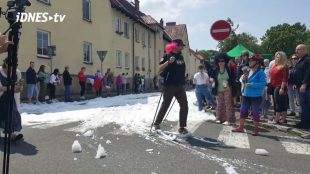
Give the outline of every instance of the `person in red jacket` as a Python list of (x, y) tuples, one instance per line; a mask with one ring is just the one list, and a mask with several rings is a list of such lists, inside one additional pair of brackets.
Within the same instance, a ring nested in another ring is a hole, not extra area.
[(122, 87), (122, 85), (123, 83), (121, 74), (119, 74), (116, 79), (115, 82), (117, 89), (117, 95), (120, 95)]
[(102, 73), (98, 70), (95, 76), (94, 85), (94, 89), (96, 93), (97, 98), (98, 97), (101, 97), (103, 85), (103, 77)]
[(288, 75), (289, 73), (287, 63), (287, 57), (285, 53), (281, 51), (275, 54), (275, 63), (272, 67), (269, 73), (270, 75), (270, 83), (272, 87), (274, 90), (274, 104), (275, 116), (274, 121), (279, 124), (287, 123), (286, 118), (288, 106), (288, 92), (287, 94)]
[(80, 98), (82, 99), (86, 99), (85, 98), (84, 94), (85, 96), (86, 84), (86, 77), (85, 73), (86, 69), (85, 67), (82, 67), (80, 72), (78, 74), (79, 83), (81, 88), (80, 94)]

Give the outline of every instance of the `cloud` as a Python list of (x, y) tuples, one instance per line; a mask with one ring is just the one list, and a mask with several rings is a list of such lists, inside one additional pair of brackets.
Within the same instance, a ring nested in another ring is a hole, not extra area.
[(158, 20), (162, 18), (166, 21), (175, 21), (179, 20), (182, 15), (185, 11), (197, 9), (201, 8), (205, 5), (212, 4), (219, 2), (219, 0), (141, 0), (141, 5), (142, 11), (153, 16), (154, 18)]

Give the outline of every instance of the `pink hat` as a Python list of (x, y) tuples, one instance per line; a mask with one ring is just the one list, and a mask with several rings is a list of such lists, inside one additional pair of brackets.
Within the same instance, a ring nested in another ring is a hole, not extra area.
[(176, 49), (177, 45), (176, 43), (172, 42), (168, 44), (167, 44), (165, 48), (166, 54), (169, 54), (174, 53), (172, 52)]

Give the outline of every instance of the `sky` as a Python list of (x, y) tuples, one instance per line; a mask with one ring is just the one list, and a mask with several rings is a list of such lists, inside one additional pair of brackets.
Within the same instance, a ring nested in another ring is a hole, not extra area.
[(140, 3), (141, 9), (144, 13), (152, 15), (158, 22), (162, 17), (165, 22), (177, 22), (177, 24), (186, 24), (188, 30), (190, 45), (193, 50), (212, 49), (217, 49), (218, 42), (213, 39), (210, 34), (210, 29), (213, 22), (223, 19), (231, 18), (234, 23), (240, 25), (236, 32), (239, 33), (246, 32), (255, 36), (259, 39), (265, 34), (266, 30), (273, 26), (284, 23), (295, 24), (293, 23), (300, 22), (305, 24), (309, 30), (310, 24), (310, 0), (141, 0)]

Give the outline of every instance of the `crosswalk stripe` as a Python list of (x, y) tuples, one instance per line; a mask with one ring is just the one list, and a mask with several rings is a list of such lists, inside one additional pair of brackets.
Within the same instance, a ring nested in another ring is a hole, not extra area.
[(223, 126), (223, 127), (218, 138), (219, 141), (221, 141), (228, 146), (231, 146), (239, 148), (250, 149), (250, 145), (248, 135), (245, 133), (236, 133), (232, 132), (233, 127), (231, 126)]
[(286, 151), (290, 153), (297, 154), (310, 155), (310, 144), (298, 142), (293, 140), (282, 140), (281, 142)]
[[(189, 132), (194, 133), (204, 122), (191, 121), (187, 123), (187, 128)], [(178, 123), (177, 125), (172, 128), (171, 131), (176, 132), (178, 131), (179, 127)]]
[[(225, 145), (235, 147), (237, 148), (250, 149), (250, 144), (248, 134), (244, 133), (236, 133), (232, 132), (233, 127), (229, 126), (223, 125), (220, 133), (218, 137), (218, 140), (224, 143)], [(298, 141), (299, 140), (283, 138), (284, 137), (280, 138), (280, 141), (282, 145), (288, 153), (297, 154), (310, 155), (310, 142), (300, 142)], [(193, 133), (205, 122), (189, 121), (187, 125), (188, 130), (192, 133)], [(177, 125), (173, 127), (170, 131), (177, 132), (179, 127), (178, 123)]]

